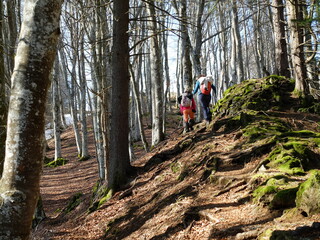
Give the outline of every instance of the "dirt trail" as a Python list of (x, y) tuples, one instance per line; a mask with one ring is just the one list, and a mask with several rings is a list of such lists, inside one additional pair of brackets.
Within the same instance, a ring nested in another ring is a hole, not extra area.
[[(320, 215), (309, 218), (292, 219), (292, 221), (279, 219), (277, 213), (268, 211), (267, 208), (259, 208), (250, 201), (247, 177), (253, 170), (263, 156), (258, 157), (246, 165), (233, 164), (231, 160), (241, 152), (234, 147), (242, 141), (235, 132), (229, 134), (207, 131), (203, 124), (198, 124), (194, 132), (181, 136), (182, 129), (177, 130), (173, 128), (169, 137), (150, 153), (144, 154), (140, 147), (136, 150), (139, 157), (134, 165), (142, 169), (126, 189), (115, 194), (113, 198), (96, 211), (87, 215), (87, 211), (92, 189), (97, 180), (97, 165), (94, 157), (87, 161), (79, 162), (75, 155), (76, 151), (71, 129), (63, 134), (63, 148), (64, 156), (71, 161), (67, 165), (54, 169), (45, 168), (41, 184), (41, 191), (45, 208), (48, 218), (42, 222), (34, 233), (34, 240), (51, 240), (62, 239), (66, 240), (85, 239), (96, 240), (100, 239), (109, 240), (125, 239), (130, 240), (192, 239), (196, 240), (217, 239), (255, 239), (262, 230), (276, 226), (288, 231), (303, 226), (309, 226), (314, 222), (320, 222)], [(71, 197), (80, 191), (84, 194), (83, 203), (73, 211), (65, 215), (60, 212), (68, 203)], [(224, 160), (215, 174), (214, 184), (205, 180), (208, 174), (205, 170), (212, 166), (214, 157), (218, 157)], [(92, 153), (93, 138), (90, 134), (90, 144)], [(174, 121), (178, 124), (180, 118), (176, 116)], [(52, 156), (52, 151), (48, 151), (48, 156)]]

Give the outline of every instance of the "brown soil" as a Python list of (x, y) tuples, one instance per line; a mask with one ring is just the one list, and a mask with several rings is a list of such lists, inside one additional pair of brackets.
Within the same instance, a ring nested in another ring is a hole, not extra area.
[[(167, 139), (149, 153), (143, 153), (141, 146), (136, 147), (137, 160), (132, 164), (139, 169), (137, 174), (123, 190), (118, 192), (99, 209), (89, 214), (87, 210), (90, 202), (92, 188), (98, 179), (97, 163), (95, 157), (92, 133), (90, 133), (90, 149), (91, 159), (82, 162), (78, 161), (73, 133), (71, 127), (62, 134), (63, 157), (69, 159), (69, 163), (64, 166), (56, 168), (44, 168), (41, 184), (41, 193), (47, 218), (33, 231), (33, 239), (62, 239), (66, 240), (85, 239), (95, 240), (102, 239), (154, 240), (169, 239), (181, 240), (192, 239), (196, 240), (215, 239), (255, 239), (259, 233), (268, 228), (276, 228), (283, 231), (296, 230), (303, 226), (310, 226), (313, 222), (320, 222), (320, 214), (309, 218), (297, 215), (293, 218), (279, 218), (280, 212), (271, 212), (266, 208), (253, 204), (250, 198), (250, 189), (248, 183), (249, 176), (264, 156), (258, 156), (251, 162), (244, 164), (236, 164), (232, 162), (233, 157), (244, 152), (234, 147), (241, 144), (242, 138), (237, 131), (230, 133), (211, 132), (201, 122), (197, 125), (194, 131), (185, 135), (181, 134), (182, 128), (178, 128), (179, 116), (174, 116), (170, 121), (172, 129), (168, 129)], [(318, 128), (319, 117), (310, 115), (287, 113), (276, 113), (283, 119), (294, 123), (299, 128), (314, 130)], [(214, 184), (207, 179), (205, 168), (211, 164), (215, 155), (223, 160), (214, 176), (217, 180)], [(84, 194), (83, 201), (75, 210), (65, 215), (63, 210), (74, 195), (80, 192)], [(183, 151), (177, 152), (176, 147), (188, 143)], [(187, 168), (186, 177), (182, 180), (177, 178)], [(314, 236), (320, 233), (313, 229), (312, 239), (320, 239)], [(53, 150), (47, 152), (48, 157), (53, 157)], [(53, 148), (53, 142), (49, 142), (49, 147)]]

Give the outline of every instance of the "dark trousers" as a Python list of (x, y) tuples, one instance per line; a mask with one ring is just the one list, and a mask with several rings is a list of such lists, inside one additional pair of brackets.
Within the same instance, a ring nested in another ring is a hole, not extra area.
[(202, 108), (205, 120), (210, 121), (211, 121), (212, 117), (209, 107), (209, 106), (211, 99), (211, 94), (207, 95), (200, 93), (198, 97), (200, 103)]

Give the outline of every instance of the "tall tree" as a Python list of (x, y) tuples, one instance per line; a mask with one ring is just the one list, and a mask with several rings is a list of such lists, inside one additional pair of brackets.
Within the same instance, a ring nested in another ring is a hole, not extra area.
[(48, 89), (50, 85), (50, 80), (49, 76), (51, 71), (56, 53), (56, 46), (60, 32), (59, 23), (62, 0), (26, 0), (24, 3), (24, 19), (22, 25), (15, 61), (14, 71), (11, 80), (12, 83), (8, 117), (6, 152), (3, 174), (0, 183), (0, 239), (29, 239), (32, 219), (39, 196), (39, 184), (43, 158), (44, 146), (44, 132), (45, 120), (44, 116)]
[(53, 122), (55, 149), (55, 155), (54, 159), (57, 160), (58, 158), (62, 158), (61, 145), (61, 133), (60, 135), (61, 127), (60, 116), (61, 112), (60, 111), (59, 96), (58, 92), (59, 92), (60, 68), (59, 59), (57, 56), (56, 59), (54, 66), (54, 70), (52, 88), (52, 102)]
[[(5, 73), (4, 54), (0, 54), (0, 178), (2, 174), (2, 173), (4, 157), (5, 153), (5, 146), (6, 132), (7, 110), (7, 101), (5, 91), (6, 93)], [(4, 45), (2, 30), (3, 32), (3, 1), (0, 1), (0, 53), (4, 53), (4, 49), (3, 45)]]
[(14, 62), (15, 50), (18, 32), (17, 18), (19, 17), (19, 9), (16, 8), (17, 4), (18, 1), (7, 1), (7, 13), (9, 32), (9, 56), (8, 61), (9, 71), (11, 75), (12, 73)]
[(186, 0), (182, 0), (181, 2), (180, 11), (181, 22), (180, 23), (181, 39), (182, 59), (181, 63), (182, 63), (182, 69), (183, 86), (187, 87), (192, 88), (193, 84), (192, 80), (192, 64), (190, 59), (191, 47), (188, 31), (188, 26), (187, 28), (188, 22), (187, 15), (186, 10), (187, 12), (187, 5)]
[(149, 20), (148, 24), (150, 31), (151, 36), (150, 39), (150, 58), (151, 64), (150, 62), (151, 77), (152, 85), (151, 83), (152, 106), (152, 146), (157, 144), (164, 139), (163, 124), (164, 119), (163, 118), (163, 67), (161, 55), (161, 51), (158, 38), (157, 29), (157, 23), (155, 7), (155, 1), (153, 0), (147, 4), (148, 13), (149, 15)]
[(130, 170), (129, 145), (128, 141), (129, 127), (129, 47), (128, 43), (129, 39), (128, 31), (129, 23), (129, 0), (124, 0), (122, 1), (114, 1), (113, 6), (113, 32), (112, 65), (112, 99), (111, 118), (110, 141), (110, 156), (107, 162), (107, 187), (111, 190), (117, 190), (126, 180), (128, 171)]
[(307, 90), (306, 85), (307, 74), (305, 60), (303, 39), (304, 33), (304, 29), (302, 24), (304, 8), (306, 7), (304, 0), (287, 0), (286, 3), (288, 15), (288, 25), (290, 33), (290, 38), (291, 56), (295, 81), (295, 90), (300, 94), (305, 95)]
[(288, 77), (290, 77), (287, 46), (286, 37), (285, 27), (284, 10), (285, 6), (283, 2), (283, 0), (274, 0), (272, 1), (273, 13), (274, 34), (275, 52), (275, 58), (276, 74)]

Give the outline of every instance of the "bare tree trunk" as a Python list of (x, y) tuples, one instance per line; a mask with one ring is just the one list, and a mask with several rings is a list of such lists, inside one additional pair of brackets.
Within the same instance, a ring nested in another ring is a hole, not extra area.
[(60, 130), (61, 132), (60, 117), (59, 95), (58, 93), (59, 89), (58, 85), (59, 85), (60, 74), (59, 67), (59, 61), (58, 57), (56, 57), (53, 80), (52, 89), (52, 95), (53, 103), (52, 101), (53, 113), (53, 127), (54, 131), (55, 149), (55, 160), (62, 157), (61, 146), (61, 137)]
[(76, 143), (77, 146), (78, 156), (81, 156), (82, 154), (81, 137), (79, 128), (78, 123), (78, 115), (76, 95), (76, 61), (76, 57), (74, 57), (75, 59), (73, 60), (71, 76), (71, 81), (69, 89), (70, 101), (70, 109), (72, 120), (72, 125), (74, 130)]
[(157, 36), (157, 29), (156, 18), (155, 14), (156, 14), (154, 5), (155, 1), (152, 0), (147, 6), (149, 16), (150, 20), (149, 22), (150, 32), (152, 36), (150, 39), (151, 64), (151, 73), (152, 79), (151, 77), (152, 84), (151, 88), (152, 94), (152, 121), (153, 119), (152, 128), (152, 145), (156, 145), (164, 139), (163, 126), (163, 98), (162, 100), (163, 92), (163, 74), (162, 76), (163, 71), (161, 53)]
[(219, 76), (219, 82), (220, 87), (217, 92), (218, 92), (220, 98), (224, 97), (222, 95), (223, 93), (229, 86), (228, 65), (228, 54), (227, 49), (228, 43), (227, 32), (222, 30), (226, 28), (225, 17), (225, 6), (222, 5), (224, 4), (220, 2), (218, 3), (219, 19), (219, 23), (220, 21), (219, 27), (219, 31), (222, 33), (218, 36), (220, 37), (221, 47), (220, 51), (219, 51), (221, 55), (220, 62), (220, 70), (221, 72)]
[(201, 60), (200, 62), (201, 56), (201, 51), (203, 42), (202, 41), (203, 36), (202, 33), (203, 26), (202, 19), (204, 10), (205, 2), (207, 1), (203, 0), (199, 0), (199, 5), (196, 17), (197, 18), (196, 20), (195, 39), (195, 45), (193, 55), (194, 63), (195, 75), (197, 76), (202, 73)]
[(235, 53), (232, 53), (235, 55), (236, 61), (236, 72), (237, 78), (236, 76), (237, 81), (235, 82), (239, 83), (243, 81), (244, 74), (243, 73), (243, 66), (242, 47), (240, 34), (238, 16), (237, 5), (237, 1), (235, 0), (233, 0), (232, 3), (232, 29), (235, 47)]
[(182, 0), (184, 1), (181, 1), (180, 14), (182, 20), (180, 24), (181, 38), (182, 58), (182, 75), (184, 87), (188, 87), (191, 88), (193, 87), (192, 70), (192, 64), (190, 58), (190, 52), (191, 54), (190, 48), (191, 48), (187, 25), (188, 21), (186, 11), (187, 6), (186, 4), (186, 0)]
[[(0, 176), (1, 178), (3, 168), (3, 164), (5, 153), (6, 128), (7, 120), (7, 108), (6, 92), (5, 73), (4, 56), (2, 53), (0, 56)], [(0, 1), (0, 52), (3, 53), (4, 51), (4, 44), (2, 32), (3, 30), (3, 1)]]
[(29, 239), (32, 220), (38, 199), (40, 176), (42, 165), (44, 149), (43, 145), (44, 141), (45, 114), (46, 100), (48, 89), (50, 85), (50, 79), (49, 77), (56, 54), (56, 46), (60, 32), (59, 25), (59, 21), (62, 1), (52, 0), (26, 0), (24, 3), (24, 19), (15, 61), (15, 68), (11, 79), (12, 85), (9, 109), (5, 160), (3, 173), (0, 183), (0, 227), (0, 239)]
[(16, 16), (17, 18), (16, 9), (16, 1), (14, 1), (10, 0), (12, 1), (7, 1), (7, 12), (8, 16), (9, 34), (9, 45), (10, 43), (9, 50), (9, 59), (8, 63), (10, 71), (10, 74), (12, 74), (12, 71), (14, 66), (14, 62), (15, 50), (18, 32), (17, 21)]
[[(87, 92), (86, 90), (87, 86), (86, 81), (85, 71), (84, 40), (84, 35), (82, 32), (80, 39), (80, 48), (78, 63), (79, 71), (80, 91), (80, 97), (81, 97), (80, 101), (81, 112), (80, 110), (81, 118), (81, 128), (82, 134), (81, 145), (82, 149), (81, 152), (81, 156), (80, 158), (84, 160), (89, 158), (88, 145), (88, 138), (86, 110), (86, 96)], [(85, 31), (82, 28), (81, 31)]]
[[(103, 146), (102, 123), (101, 119), (102, 113), (102, 86), (101, 88), (103, 78), (101, 68), (104, 64), (100, 55), (98, 51), (102, 42), (99, 40), (102, 39), (101, 35), (104, 35), (100, 31), (101, 27), (101, 23), (99, 11), (100, 11), (97, 6), (95, 10), (94, 22), (92, 27), (90, 36), (92, 59), (93, 59), (91, 68), (93, 69), (92, 74), (93, 96), (93, 124), (95, 140), (96, 152), (98, 165), (99, 175), (100, 180), (105, 180), (105, 160)], [(96, 5), (100, 6), (97, 2)]]
[(136, 104), (137, 114), (138, 121), (140, 133), (141, 138), (145, 151), (148, 152), (149, 150), (148, 142), (147, 142), (144, 130), (142, 115), (141, 102), (138, 93), (138, 89), (134, 78), (134, 74), (132, 69), (130, 66), (131, 78), (131, 83), (134, 95), (134, 99)]
[(275, 58), (276, 74), (288, 77), (289, 79), (290, 75), (288, 57), (285, 28), (284, 9), (284, 5), (283, 0), (274, 0), (272, 1), (273, 11), (273, 16), (274, 32), (275, 54)]
[(293, 66), (295, 82), (295, 91), (305, 96), (307, 90), (306, 85), (306, 81), (307, 77), (305, 59), (303, 48), (304, 47), (303, 42), (303, 28), (301, 22), (303, 19), (303, 10), (305, 2), (302, 0), (291, 0), (286, 2), (287, 9), (288, 15), (288, 25), (290, 33), (291, 45), (290, 43), (291, 49), (291, 57)]
[(129, 134), (129, 84), (129, 47), (128, 43), (129, 39), (128, 33), (129, 19), (129, 0), (125, 0), (121, 1), (115, 1), (113, 7), (114, 18), (113, 23), (113, 37), (112, 62), (112, 99), (111, 118), (110, 141), (110, 157), (108, 162), (107, 160), (107, 185), (108, 189), (116, 191), (120, 186), (126, 182), (127, 176), (130, 169), (129, 146), (128, 140)]

